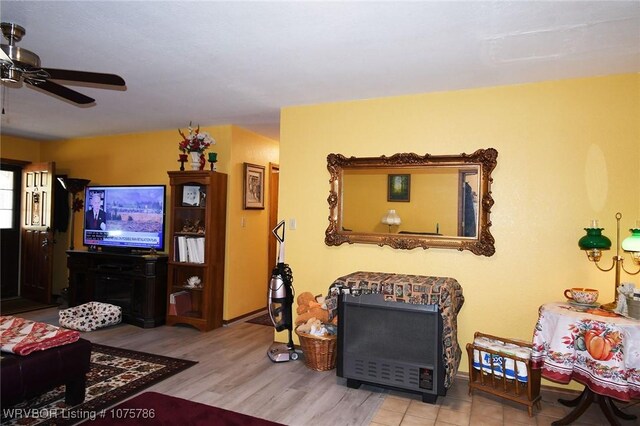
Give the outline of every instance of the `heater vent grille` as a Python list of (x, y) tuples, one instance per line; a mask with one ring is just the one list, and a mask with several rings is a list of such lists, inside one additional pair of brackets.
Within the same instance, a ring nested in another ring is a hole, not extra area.
[(345, 370), (345, 376), (354, 379), (407, 389), (421, 391), (426, 390), (420, 387), (420, 369), (427, 369), (433, 371), (434, 365), (412, 365), (386, 360), (379, 360), (353, 356), (346, 357)]
[(382, 294), (366, 294), (358, 296), (344, 295), (339, 299), (338, 309), (340, 318), (337, 345), (337, 374), (356, 387), (360, 383), (368, 383), (422, 393), (423, 401), (435, 402), (437, 395), (445, 395), (443, 358), (442, 319), (437, 305), (424, 305), (385, 301)]

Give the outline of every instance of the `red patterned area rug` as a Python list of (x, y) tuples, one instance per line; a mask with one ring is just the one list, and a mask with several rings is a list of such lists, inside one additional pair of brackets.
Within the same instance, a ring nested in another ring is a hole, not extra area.
[(64, 386), (59, 387), (38, 397), (12, 407), (2, 407), (0, 424), (5, 425), (68, 425), (89, 419), (94, 419), (105, 413), (107, 408), (136, 394), (150, 386), (193, 366), (196, 362), (123, 349), (93, 343), (90, 370), (87, 376), (86, 397), (84, 403), (74, 406), (67, 406), (64, 401)]
[(273, 426), (281, 424), (255, 417), (191, 401), (154, 392), (146, 392), (107, 410), (104, 417), (100, 417), (93, 421), (83, 423), (88, 426), (104, 426), (121, 425), (125, 426), (146, 425), (157, 425), (222, 426)]

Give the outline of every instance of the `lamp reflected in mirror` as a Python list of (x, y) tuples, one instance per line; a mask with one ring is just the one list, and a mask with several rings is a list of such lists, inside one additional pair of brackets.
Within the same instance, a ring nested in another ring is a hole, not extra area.
[(395, 209), (391, 209), (382, 217), (381, 222), (384, 224), (388, 225), (388, 232), (391, 233), (391, 227), (394, 226), (399, 226), (401, 223), (401, 219), (399, 215), (397, 214)]
[(616, 249), (616, 254), (613, 258), (611, 267), (606, 269), (601, 267), (598, 262), (601, 260), (603, 250), (609, 250), (612, 244), (611, 240), (602, 234), (604, 228), (600, 228), (597, 220), (592, 220), (590, 226), (585, 229), (586, 235), (581, 238), (578, 243), (580, 248), (586, 252), (588, 259), (594, 263), (598, 269), (604, 272), (608, 272), (615, 268), (615, 276), (614, 301), (606, 304), (601, 307), (610, 311), (616, 309), (617, 305), (616, 299), (618, 295), (618, 288), (620, 285), (620, 277), (622, 270), (631, 276), (640, 273), (640, 268), (636, 271), (628, 271), (624, 266), (624, 259), (620, 254), (620, 247), (625, 251), (631, 253), (632, 259), (635, 264), (640, 265), (640, 220), (636, 224), (636, 228), (629, 229), (633, 234), (625, 239), (620, 246), (620, 221), (623, 215), (619, 212), (615, 215), (617, 222)]

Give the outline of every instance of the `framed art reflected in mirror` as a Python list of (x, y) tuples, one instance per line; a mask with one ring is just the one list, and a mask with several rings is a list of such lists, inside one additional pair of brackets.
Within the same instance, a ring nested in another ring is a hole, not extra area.
[(410, 202), (410, 190), (411, 174), (389, 174), (387, 177), (387, 201), (392, 202)]

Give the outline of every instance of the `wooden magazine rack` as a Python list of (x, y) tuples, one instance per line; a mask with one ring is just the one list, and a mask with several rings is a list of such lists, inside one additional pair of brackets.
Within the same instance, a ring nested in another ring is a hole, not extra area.
[[(478, 338), (490, 339), (503, 344), (509, 344), (511, 349), (515, 346), (521, 348), (532, 348), (531, 343), (513, 339), (503, 338), (477, 332), (474, 335), (474, 343), (470, 343), (466, 346), (469, 362), (469, 395), (475, 389), (483, 391), (527, 406), (529, 416), (533, 416), (533, 406), (536, 405), (540, 410), (540, 389), (541, 373), (540, 369), (532, 369), (530, 359), (513, 354), (513, 350), (498, 350), (477, 344)], [(524, 376), (524, 372), (515, 373), (516, 377), (508, 378), (507, 368), (502, 368), (509, 362), (513, 366), (519, 365), (526, 367), (526, 381), (519, 379), (520, 376)], [(487, 354), (490, 362), (485, 364), (481, 354)], [(480, 358), (480, 366), (474, 365), (474, 352), (476, 355), (475, 359)]]

